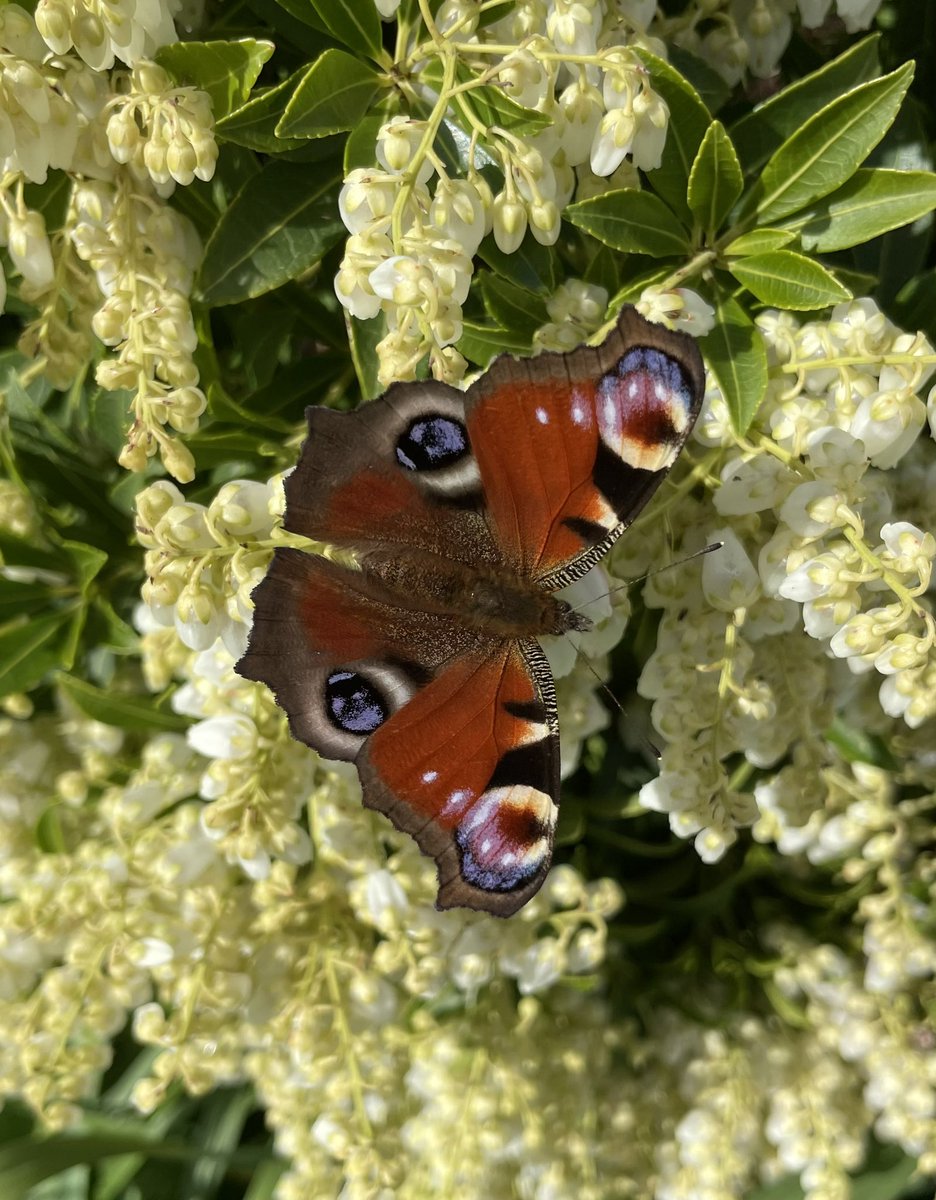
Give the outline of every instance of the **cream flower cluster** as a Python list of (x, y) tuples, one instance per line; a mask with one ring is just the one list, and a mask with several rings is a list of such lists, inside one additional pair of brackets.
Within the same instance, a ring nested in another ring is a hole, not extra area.
[(164, 69), (153, 62), (142, 60), (135, 63), (129, 75), (122, 73), (117, 77), (118, 92), (110, 103), (106, 130), (109, 147), (115, 161), (128, 166), (136, 180), (151, 181), (160, 197), (169, 197), (177, 184), (188, 185), (196, 178), (205, 181), (212, 179), (218, 154), (213, 132), (211, 102), (207, 93), (191, 87), (175, 87)]
[[(758, 319), (772, 363), (768, 395), (747, 438), (737, 442), (714, 383), (694, 437), (708, 452), (700, 471), (712, 480), (718, 526), (703, 508), (682, 507), (689, 520), (686, 551), (720, 541), (718, 551), (651, 577), (644, 589), (644, 602), (663, 609), (657, 645), (640, 678), (639, 693), (653, 701), (652, 723), (666, 741), (660, 775), (640, 791), (643, 805), (667, 813), (675, 833), (692, 837), (703, 860), (716, 861), (737, 838), (737, 829), (764, 817), (759, 831), (790, 853), (806, 850), (818, 862), (845, 852), (831, 828), (810, 826), (810, 820), (827, 802), (834, 754), (824, 736), (837, 708), (861, 702), (862, 689), (878, 678), (879, 722), (891, 716), (914, 728), (936, 716), (934, 619), (926, 596), (936, 540), (902, 515), (902, 462), (920, 436), (926, 409), (917, 394), (936, 367), (936, 357), (924, 337), (897, 331), (867, 299), (837, 307), (828, 321), (799, 325), (792, 316), (766, 313)], [(647, 541), (634, 532), (616, 550), (612, 566), (616, 574), (640, 574), (658, 553), (663, 529), (637, 522)], [(752, 792), (747, 783), (754, 770), (773, 770)], [(906, 510), (914, 515), (920, 502), (909, 501)]]
[[(0, 9), (0, 244), (6, 245), (14, 268), (22, 277), (23, 298), (39, 306), (47, 294), (58, 300), (61, 282), (56, 273), (56, 259), (42, 213), (28, 209), (24, 196), (24, 183), (44, 183), (51, 168), (95, 176), (107, 153), (98, 119), (108, 96), (106, 81), (75, 59), (51, 60), (29, 12), (14, 3)], [(77, 346), (68, 343), (67, 323), (62, 323), (56, 352), (67, 361), (55, 363), (59, 377), (70, 377)], [(6, 300), (6, 281), (0, 271), (0, 310)]]
[(35, 21), (39, 32), (51, 50), (60, 56), (73, 49), (93, 71), (100, 72), (112, 67), (116, 58), (129, 65), (163, 45), (175, 40), (173, 16), (180, 6), (182, 0), (161, 0), (157, 3), (147, 0), (39, 0), (35, 13)]
[[(669, 110), (652, 88), (641, 62), (621, 40), (634, 30), (607, 23), (605, 0), (520, 7), (514, 14), (479, 29), (476, 6), (447, 0), (436, 16), (439, 38), (453, 43), (450, 53), (475, 64), (487, 87), (499, 87), (517, 104), (548, 117), (548, 124), (534, 134), (521, 137), (497, 125), (480, 129), (475, 118), (466, 176), (454, 176), (437, 151), (435, 140), (441, 120), (462, 120), (456, 99), (436, 83), (424, 85), (436, 108), (428, 121), (395, 116), (379, 130), (376, 147), (377, 166), (352, 169), (342, 188), (339, 210), (350, 235), (334, 286), (340, 302), (357, 319), (370, 320), (382, 314), (388, 331), (377, 348), (381, 383), (413, 377), (427, 351), (434, 376), (454, 383), (463, 377), (467, 364), (454, 347), (462, 332), (462, 306), (468, 295), (474, 256), (483, 238), (490, 233), (502, 254), (514, 253), (528, 233), (541, 245), (552, 246), (559, 236), (561, 213), (577, 188), (577, 173), (609, 177), (628, 159), (632, 166), (650, 171), (660, 164)], [(506, 54), (493, 48), (505, 40), (523, 41), (523, 46)]]
[(838, 17), (849, 33), (869, 29), (881, 4), (881, 0), (712, 0), (691, 8), (688, 21), (684, 16), (667, 18), (659, 14), (650, 31), (675, 42), (704, 59), (733, 87), (747, 75), (768, 80), (778, 72), (781, 58), (791, 39), (795, 19), (806, 30), (818, 29), (831, 18)]
[[(20, 339), (20, 349), (35, 360), (27, 375), (42, 373), (56, 386), (66, 387), (89, 356), (91, 330), (117, 353), (97, 366), (101, 386), (133, 390), (133, 421), (120, 462), (138, 471), (157, 450), (171, 474), (186, 482), (195, 471), (191, 454), (165, 427), (184, 435), (194, 433), (205, 404), (192, 358), (196, 340), (187, 297), (202, 248), (189, 221), (160, 202), (178, 185), (211, 178), (217, 156), (209, 97), (194, 87), (173, 87), (165, 70), (139, 56), (174, 37), (170, 5), (108, 4), (49, 0), (38, 6), (35, 19), (17, 4), (0, 8), (0, 239), (22, 279), (20, 296), (40, 310)], [(24, 198), (24, 182), (43, 183), (50, 168), (64, 169), (72, 178), (71, 200), (63, 229), (50, 239), (42, 212), (28, 210)], [(103, 72), (116, 56), (133, 66), (109, 79)], [(0, 303), (6, 298), (6, 282), (0, 278)], [(73, 44), (85, 61), (67, 53)]]
[[(131, 1018), (136, 1040), (157, 1050), (149, 1072), (132, 1091), (137, 1109), (150, 1113), (177, 1081), (192, 1095), (249, 1082), (262, 1102), (278, 1152), (291, 1161), (275, 1195), (286, 1200), (328, 1189), (365, 1200), (379, 1187), (402, 1200), (443, 1192), (496, 1196), (609, 1196), (609, 1180), (635, 1195), (675, 1200), (745, 1194), (761, 1179), (798, 1173), (809, 1200), (846, 1195), (846, 1173), (861, 1165), (867, 1132), (916, 1156), (928, 1171), (936, 1138), (936, 1059), (917, 1005), (931, 980), (918, 965), (883, 995), (840, 950), (779, 927), (765, 930), (762, 969), (798, 1020), (793, 1024), (733, 1007), (723, 979), (702, 983), (697, 1008), (720, 1013), (717, 1029), (680, 1003), (685, 980), (671, 971), (643, 973), (641, 1023), (614, 1016), (600, 986), (608, 977), (606, 923), (622, 904), (618, 887), (556, 867), (539, 897), (512, 922), (431, 907), (432, 869), (406, 840), (361, 807), (349, 774), (321, 770), (308, 792), (315, 869), (279, 860), (254, 881), (207, 832), (195, 796), (204, 759), (178, 734), (155, 734), (127, 772), (119, 732), (71, 715), (65, 741), (54, 719), (0, 723), (0, 1083), (4, 1096), (19, 1095), (50, 1127), (75, 1125), (110, 1061), (109, 1038)], [(47, 795), (72, 797), (57, 809), (62, 849), (41, 849), (34, 834)], [(622, 946), (614, 969), (640, 970)], [(922, 829), (906, 825), (902, 835), (917, 841)], [(438, 1152), (456, 1139), (459, 1154)], [(568, 1121), (568, 1103), (583, 1119)]]
[(185, 483), (194, 476), (192, 453), (166, 429), (188, 434), (194, 432), (206, 403), (192, 355), (197, 343), (188, 297), (202, 247), (193, 226), (183, 215), (163, 204), (150, 190), (122, 175), (115, 185), (89, 182), (74, 186), (69, 224), (71, 237), (79, 257), (90, 265), (105, 301), (92, 318), (94, 333), (116, 353), (97, 364), (97, 381), (108, 389), (125, 388), (133, 392), (133, 421), (119, 461), (129, 469), (140, 470), (157, 450), (170, 473)]

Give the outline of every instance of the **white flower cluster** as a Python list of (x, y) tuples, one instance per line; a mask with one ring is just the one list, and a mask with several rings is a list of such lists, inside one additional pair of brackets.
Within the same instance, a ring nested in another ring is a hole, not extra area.
[[(936, 715), (936, 626), (926, 598), (936, 540), (895, 511), (901, 497), (900, 464), (921, 432), (926, 409), (916, 394), (936, 368), (936, 358), (925, 338), (896, 330), (869, 300), (840, 305), (827, 321), (800, 325), (789, 315), (765, 313), (758, 320), (772, 362), (768, 394), (749, 436), (735, 445), (722, 398), (712, 384), (695, 440), (710, 447), (706, 471), (719, 471), (713, 506), (726, 524), (716, 529), (700, 508), (691, 518), (686, 550), (721, 541), (720, 550), (651, 578), (643, 590), (646, 603), (664, 608), (657, 646), (640, 679), (639, 692), (653, 701), (653, 724), (666, 741), (660, 776), (641, 790), (644, 805), (668, 813), (674, 832), (694, 837), (704, 860), (715, 861), (736, 838), (738, 827), (769, 816), (759, 831), (793, 854), (806, 848), (816, 862), (846, 852), (834, 825), (808, 824), (829, 793), (823, 769), (835, 760), (823, 735), (843, 697), (860, 696), (862, 677), (885, 677), (878, 696), (883, 713), (914, 727)], [(641, 539), (632, 533), (615, 554), (615, 571), (640, 572)], [(753, 770), (778, 768), (751, 792), (745, 785)], [(849, 666), (854, 682), (829, 662), (829, 653)], [(744, 758), (730, 773), (725, 763), (736, 754)]]
[[(447, 0), (436, 16), (440, 39), (458, 39), (458, 58), (473, 62), (471, 47), (476, 47), (486, 87), (500, 87), (515, 102), (549, 119), (541, 130), (522, 138), (497, 125), (474, 130), (465, 178), (453, 177), (436, 150), (435, 139), (440, 123), (461, 120), (455, 98), (450, 92), (426, 85), (436, 109), (427, 122), (397, 115), (380, 129), (375, 152), (379, 166), (351, 170), (340, 195), (340, 212), (350, 235), (334, 287), (341, 303), (354, 317), (367, 320), (382, 313), (388, 330), (377, 349), (381, 383), (413, 377), (427, 351), (434, 376), (454, 383), (463, 376), (467, 364), (454, 347), (462, 332), (462, 306), (468, 294), (475, 254), (483, 238), (491, 232), (501, 253), (514, 253), (528, 232), (542, 245), (552, 246), (559, 236), (561, 213), (575, 191), (579, 173), (608, 177), (628, 159), (632, 166), (650, 171), (660, 164), (669, 115), (636, 54), (618, 41), (630, 31), (607, 22), (605, 0), (558, 0), (547, 9), (527, 6), (489, 26), (478, 28), (476, 5)], [(523, 40), (523, 46), (506, 54), (485, 51), (506, 39)], [(502, 182), (495, 194), (490, 181), (497, 177)]]
[(144, 60), (136, 63), (129, 75), (122, 74), (116, 82), (124, 87), (110, 103), (107, 124), (107, 139), (114, 161), (128, 165), (135, 179), (151, 181), (159, 196), (168, 197), (177, 184), (188, 185), (196, 178), (205, 181), (212, 179), (218, 154), (213, 132), (211, 102), (207, 93), (191, 87), (175, 87), (165, 69), (152, 62)]
[(136, 500), (136, 534), (147, 551), (143, 564), (148, 578), (143, 587), (143, 599), (149, 613), (147, 624), (173, 628), (184, 646), (195, 651), (210, 650), (219, 638), (234, 661), (245, 651), (252, 610), (251, 592), (264, 575), (272, 544), (268, 540), (277, 524), (284, 503), (280, 477), (266, 484), (245, 480), (232, 480), (222, 486), (209, 506), (186, 502), (181, 492), (169, 481), (160, 481), (139, 493)]
[[(0, 9), (0, 237), (23, 280), (20, 294), (40, 311), (24, 333), (19, 348), (36, 359), (31, 374), (41, 371), (57, 386), (67, 386), (88, 356), (90, 328), (118, 354), (98, 364), (96, 377), (103, 387), (132, 389), (134, 420), (120, 461), (138, 471), (158, 449), (169, 472), (186, 482), (195, 471), (191, 454), (165, 428), (191, 435), (206, 404), (191, 355), (197, 343), (187, 298), (202, 249), (190, 221), (159, 202), (181, 184), (212, 177), (217, 154), (208, 95), (191, 87), (173, 87), (166, 71), (139, 54), (173, 38), (172, 4), (102, 3), (97, 0), (43, 0), (34, 18), (15, 3)], [(50, 240), (42, 213), (26, 208), (23, 182), (43, 183), (50, 168), (64, 169), (73, 177), (71, 201), (63, 233)], [(104, 72), (116, 56), (134, 66), (114, 76), (115, 95)], [(0, 308), (6, 297), (6, 281), (0, 276)], [(73, 43), (85, 61), (67, 54)]]
[(936, 1116), (936, 1059), (931, 1031), (905, 1022), (895, 1022), (892, 995), (877, 995), (862, 986), (855, 964), (839, 948), (829, 945), (810, 946), (792, 929), (773, 930), (774, 942), (787, 960), (776, 976), (776, 984), (789, 999), (805, 1006), (807, 1019), (834, 1045), (842, 1059), (857, 1074), (866, 1115), (857, 1113), (856, 1129), (870, 1123), (881, 1142), (899, 1145), (907, 1154), (917, 1159), (920, 1172), (927, 1175), (936, 1169), (933, 1127)]
[(35, 13), (35, 24), (50, 49), (57, 55), (63, 55), (73, 48), (80, 57), (93, 71), (100, 72), (112, 67), (116, 58), (131, 66), (143, 56), (152, 54), (158, 47), (176, 40), (172, 16), (180, 6), (182, 0), (39, 0)]
[[(22, 183), (45, 183), (49, 169), (60, 169), (93, 176), (98, 174), (102, 157), (108, 158), (98, 117), (108, 97), (107, 81), (74, 59), (49, 60), (49, 53), (29, 13), (14, 3), (0, 9), (0, 244), (6, 245), (14, 267), (22, 277), (26, 297), (32, 301), (55, 286), (55, 264), (43, 214), (26, 208)], [(6, 283), (0, 271), (0, 311), (6, 298)]]
[(688, 24), (683, 18), (663, 19), (651, 30), (663, 36), (672, 36), (673, 41), (704, 59), (732, 86), (738, 83), (748, 74), (760, 79), (768, 79), (776, 74), (792, 34), (794, 14), (804, 29), (817, 29), (833, 15), (841, 19), (849, 33), (869, 28), (881, 4), (881, 0), (819, 0), (710, 0), (703, 5), (698, 5)]
[(88, 182), (74, 187), (68, 224), (78, 256), (92, 268), (105, 301), (93, 317), (93, 330), (116, 354), (99, 362), (95, 377), (106, 389), (127, 388), (134, 393), (132, 408), (135, 417), (119, 460), (127, 468), (140, 471), (157, 449), (169, 473), (185, 483), (195, 474), (192, 455), (165, 427), (187, 434), (194, 432), (206, 403), (192, 355), (197, 343), (188, 297), (201, 251), (200, 240), (188, 219), (123, 176), (114, 185)]

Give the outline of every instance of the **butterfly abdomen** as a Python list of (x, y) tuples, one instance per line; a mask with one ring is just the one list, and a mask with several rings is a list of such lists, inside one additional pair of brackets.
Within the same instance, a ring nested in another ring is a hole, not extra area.
[(572, 629), (588, 628), (590, 623), (536, 583), (505, 567), (496, 567), (485, 564), (471, 565), (422, 551), (396, 550), (392, 552), (370, 551), (360, 556), (362, 570), (370, 582), (378, 587), (381, 599), (416, 612), (439, 613), (454, 617), (466, 628), (495, 639), (520, 639), (565, 633)]

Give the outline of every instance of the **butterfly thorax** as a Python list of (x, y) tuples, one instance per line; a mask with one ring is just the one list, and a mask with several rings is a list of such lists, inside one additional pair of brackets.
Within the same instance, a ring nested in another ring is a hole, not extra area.
[(535, 580), (524, 577), (509, 567), (489, 564), (469, 564), (424, 551), (401, 548), (393, 552), (375, 550), (362, 555), (360, 561), (364, 574), (380, 592), (382, 599), (411, 611), (444, 614), (455, 617), (464, 626), (494, 638), (526, 638), (588, 630), (592, 622), (582, 614), (573, 611), (567, 603), (541, 587)]

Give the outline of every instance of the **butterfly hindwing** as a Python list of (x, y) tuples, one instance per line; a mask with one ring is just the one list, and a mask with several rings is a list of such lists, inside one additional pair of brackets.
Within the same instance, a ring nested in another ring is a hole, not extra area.
[(550, 865), (559, 798), (559, 746), (553, 681), (544, 657), (536, 644), (503, 643), (486, 654), (462, 658), (449, 664), (424, 690), (376, 731), (358, 760), (366, 804), (387, 814), (398, 828), (413, 835), (423, 852), (436, 859), (439, 873), (438, 908), (463, 906), (506, 916), (518, 910), (538, 889)]
[(484, 638), (437, 614), (416, 614), (386, 602), (366, 576), (323, 558), (288, 549), (277, 549), (269, 573), (255, 591), (255, 619), (248, 652), (237, 665), (240, 675), (267, 683), (288, 715), (292, 734), (328, 758), (356, 762), (361, 778), (365, 805), (383, 812), (438, 862), (440, 908), (458, 905), (510, 915), (538, 889), (550, 863), (559, 792), (558, 730), (552, 678), (539, 646)]

